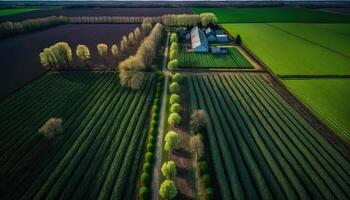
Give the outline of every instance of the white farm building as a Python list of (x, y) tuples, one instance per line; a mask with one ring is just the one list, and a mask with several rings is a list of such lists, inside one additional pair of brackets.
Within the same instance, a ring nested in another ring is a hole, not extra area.
[(192, 29), (190, 35), (191, 33), (191, 39), (192, 51), (195, 52), (207, 52), (209, 51), (209, 47), (207, 38), (205, 33), (200, 29), (197, 26)]

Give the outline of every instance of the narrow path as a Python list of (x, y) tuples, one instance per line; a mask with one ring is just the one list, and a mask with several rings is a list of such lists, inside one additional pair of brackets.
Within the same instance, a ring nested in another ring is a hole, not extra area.
[(160, 183), (160, 171), (162, 159), (163, 136), (164, 130), (164, 120), (166, 116), (167, 91), (168, 87), (167, 88), (168, 82), (168, 75), (166, 65), (167, 67), (167, 60), (168, 48), (169, 38), (167, 34), (167, 39), (165, 48), (164, 52), (163, 65), (163, 71), (165, 76), (163, 88), (163, 96), (161, 106), (161, 112), (159, 122), (157, 143), (156, 150), (156, 157), (154, 165), (154, 169), (152, 179), (152, 190), (151, 199), (156, 200), (160, 199), (159, 198), (158, 191), (159, 191)]

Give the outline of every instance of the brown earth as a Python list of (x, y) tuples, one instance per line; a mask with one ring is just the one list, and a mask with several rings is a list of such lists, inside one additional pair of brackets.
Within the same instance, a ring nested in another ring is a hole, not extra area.
[(102, 42), (110, 45), (114, 43), (118, 44), (122, 36), (127, 34), (139, 25), (135, 24), (87, 24), (85, 25), (64, 25), (52, 28), (47, 30), (20, 35), (0, 40), (0, 56), (1, 60), (0, 75), (0, 99), (5, 97), (16, 90), (22, 87), (46, 71), (40, 64), (39, 54), (43, 49), (52, 45), (60, 41), (68, 42), (71, 47), (74, 55), (76, 44), (86, 44), (90, 49), (92, 57), (96, 57), (102, 59), (97, 56), (96, 45)]
[(0, 22), (9, 21), (19, 21), (27, 19), (47, 17), (50, 16), (66, 16), (70, 17), (79, 16), (158, 16), (166, 14), (177, 14), (192, 13), (191, 8), (69, 8), (71, 9), (65, 8), (67, 9), (57, 9), (39, 10), (23, 13), (13, 15), (3, 16), (0, 17)]

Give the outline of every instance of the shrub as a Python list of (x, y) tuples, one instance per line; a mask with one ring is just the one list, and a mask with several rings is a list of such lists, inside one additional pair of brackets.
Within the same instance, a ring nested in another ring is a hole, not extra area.
[(152, 112), (154, 113), (158, 113), (159, 111), (159, 107), (157, 105), (153, 105), (152, 108)]
[(206, 187), (210, 186), (211, 180), (211, 178), (209, 174), (205, 174), (202, 176), (202, 180), (205, 186)]
[(144, 187), (141, 187), (139, 191), (139, 195), (140, 199), (144, 200), (149, 199), (149, 191), (148, 187), (142, 186)]
[(149, 185), (150, 183), (150, 176), (147, 172), (143, 172), (145, 173), (142, 173), (141, 178), (141, 183), (144, 185)]
[(161, 185), (159, 191), (159, 193), (162, 198), (169, 199), (173, 199), (177, 194), (177, 190), (176, 186), (174, 182), (169, 180), (165, 180)]
[(171, 113), (168, 118), (168, 123), (171, 125), (176, 125), (180, 123), (181, 122), (181, 118), (179, 114), (177, 113)]
[(176, 74), (172, 76), (172, 81), (175, 82), (179, 82), (183, 80), (183, 76), (179, 73), (174, 73)]
[(180, 145), (180, 139), (178, 134), (174, 131), (169, 131), (166, 135), (164, 141), (165, 139), (165, 143), (164, 148), (166, 151), (171, 151), (173, 149), (177, 149)]
[(153, 152), (155, 148), (153, 144), (151, 143), (150, 142), (147, 146), (147, 151), (149, 152)]
[(208, 165), (206, 161), (203, 161), (199, 162), (199, 167), (201, 174), (204, 174), (208, 172)]
[(181, 109), (181, 105), (177, 103), (175, 103), (171, 105), (170, 110), (172, 113), (179, 113)]
[(156, 113), (153, 113), (152, 118), (152, 120), (158, 121), (159, 117), (160, 116)]
[(206, 189), (205, 187), (205, 198), (206, 200), (210, 200), (214, 199), (214, 192), (212, 188), (211, 187), (207, 187)]
[(195, 110), (192, 112), (190, 124), (191, 127), (193, 132), (197, 132), (204, 128), (208, 122), (208, 116), (205, 110), (199, 109), (201, 110)]
[(143, 171), (149, 173), (151, 173), (151, 164), (149, 162), (145, 162), (143, 166)]
[(149, 142), (154, 144), (155, 142), (156, 144), (156, 137), (155, 137), (151, 135), (149, 138)]
[(179, 103), (180, 101), (180, 96), (176, 94), (171, 94), (169, 102), (171, 103), (169, 104)]
[(55, 137), (55, 136), (63, 133), (64, 129), (62, 124), (63, 122), (61, 118), (51, 118), (39, 129), (39, 133), (43, 135), (45, 137), (49, 139), (51, 139)]
[(150, 163), (153, 161), (153, 154), (151, 152), (147, 152), (145, 155), (145, 160)]
[(167, 66), (169, 70), (173, 70), (178, 67), (178, 60), (176, 59), (172, 59), (174, 60), (169, 61)]
[(169, 180), (171, 180), (176, 176), (177, 170), (176, 172), (176, 167), (174, 161), (167, 161), (169, 162), (164, 162), (161, 168), (162, 173), (165, 178)]
[(170, 93), (174, 93), (173, 94), (175, 93), (178, 94), (180, 90), (180, 87), (178, 83), (176, 82), (172, 82), (169, 87)]

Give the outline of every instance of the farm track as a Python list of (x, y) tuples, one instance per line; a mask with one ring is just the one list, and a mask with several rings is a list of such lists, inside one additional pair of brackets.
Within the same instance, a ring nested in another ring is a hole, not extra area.
[(272, 89), (263, 79), (261, 75), (242, 74), (234, 75), (198, 75), (187, 78), (191, 97), (191, 108), (205, 108), (209, 113), (212, 122), (208, 125), (208, 134), (212, 159), (220, 190), (223, 199), (239, 198), (244, 196), (249, 199), (259, 197), (265, 199), (277, 198), (283, 196), (289, 199), (302, 198), (324, 198), (329, 199), (338, 198), (343, 199), (349, 198), (350, 181), (349, 162), (317, 132)]
[[(142, 90), (135, 92), (131, 92), (119, 86), (117, 82), (115, 73), (64, 72), (55, 78), (55, 74), (49, 74), (18, 93), (20, 97), (28, 97), (26, 102), (14, 95), (0, 103), (0, 107), (14, 106), (18, 109), (5, 115), (11, 116), (27, 107), (26, 103), (31, 101), (30, 96), (53, 96), (53, 98), (43, 99), (35, 103), (36, 107), (32, 107), (32, 114), (41, 113), (38, 117), (45, 121), (54, 114), (58, 117), (62, 117), (64, 121), (65, 135), (58, 138), (53, 142), (44, 141), (37, 133), (37, 128), (42, 125), (40, 119), (31, 123), (22, 123), (18, 130), (27, 130), (16, 133), (14, 129), (12, 134), (15, 138), (5, 138), (15, 144), (16, 148), (6, 149), (2, 148), (1, 158), (5, 159), (0, 166), (1, 174), (8, 177), (1, 181), (0, 197), (13, 198), (22, 198), (26, 199), (33, 198), (39, 199), (44, 196), (50, 199), (80, 198), (84, 197), (115, 198), (123, 195), (129, 199), (133, 196), (138, 169), (146, 137), (148, 111), (152, 100), (155, 88), (153, 78), (146, 81)], [(13, 123), (13, 120), (20, 119), (21, 114), (6, 121)], [(45, 84), (48, 80), (46, 76), (51, 76), (53, 83)], [(8, 125), (4, 130), (12, 130), (12, 126)], [(14, 143), (17, 139), (21, 138), (22, 142)], [(130, 107), (122, 106), (129, 102)], [(28, 110), (28, 119), (30, 119), (30, 110)], [(6, 145), (7, 141), (1, 140)], [(57, 93), (54, 96), (51, 92)], [(40, 112), (46, 110), (50, 112)]]

